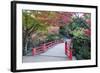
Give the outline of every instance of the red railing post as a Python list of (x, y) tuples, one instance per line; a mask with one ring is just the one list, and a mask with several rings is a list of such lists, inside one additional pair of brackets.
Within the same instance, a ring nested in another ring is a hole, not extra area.
[(69, 59), (72, 60), (72, 50), (70, 50), (70, 52)]
[(45, 45), (44, 43), (42, 48), (44, 52), (47, 51), (46, 43)]
[(36, 48), (33, 48), (32, 50), (32, 54), (33, 56), (36, 55)]
[(72, 55), (71, 44), (71, 40), (69, 40), (65, 42), (65, 54), (68, 56), (69, 60), (72, 60)]
[(67, 42), (65, 42), (65, 53), (67, 56)]

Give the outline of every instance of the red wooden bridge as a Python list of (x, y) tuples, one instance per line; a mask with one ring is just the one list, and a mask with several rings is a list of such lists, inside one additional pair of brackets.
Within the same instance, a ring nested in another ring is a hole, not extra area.
[(33, 56), (38, 55), (42, 53), (44, 53), (49, 50), (47, 49), (51, 49), (50, 48), (55, 46), (56, 45), (61, 43), (65, 43), (65, 55), (69, 58), (67, 59), (72, 60), (72, 54), (71, 43), (71, 39), (69, 39), (69, 40), (65, 42), (62, 40), (56, 40), (46, 43), (45, 43), (38, 47), (32, 49), (32, 54)]

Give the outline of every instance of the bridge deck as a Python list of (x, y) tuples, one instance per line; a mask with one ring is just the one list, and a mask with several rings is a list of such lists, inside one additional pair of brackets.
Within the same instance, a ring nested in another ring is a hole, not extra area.
[[(64, 61), (68, 60), (67, 56), (65, 54), (65, 46), (64, 48), (65, 44), (63, 43), (59, 43), (61, 44), (58, 44), (52, 47), (46, 52), (39, 55), (33, 56), (23, 56), (23, 62), (41, 62), (54, 61)], [(72, 58), (75, 60), (75, 57)]]

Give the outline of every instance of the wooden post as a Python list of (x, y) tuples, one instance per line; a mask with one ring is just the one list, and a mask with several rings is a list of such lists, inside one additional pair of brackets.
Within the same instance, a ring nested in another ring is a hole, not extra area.
[(72, 60), (72, 50), (70, 50), (69, 59)]
[(44, 43), (42, 48), (44, 52), (47, 51), (46, 43), (45, 45)]
[(65, 42), (65, 54), (68, 56), (69, 60), (72, 60), (72, 56), (71, 43), (71, 39), (69, 39), (69, 40)]
[(67, 42), (65, 42), (65, 53), (67, 56)]
[(32, 56), (36, 55), (36, 48), (33, 48), (32, 51)]

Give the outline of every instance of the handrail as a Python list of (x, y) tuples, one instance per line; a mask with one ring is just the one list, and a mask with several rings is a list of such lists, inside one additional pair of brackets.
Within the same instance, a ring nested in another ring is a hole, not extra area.
[[(36, 55), (40, 54), (47, 51), (48, 49), (56, 44), (63, 43), (65, 41), (62, 40), (57, 40), (53, 41), (50, 42), (46, 43), (45, 43), (38, 47), (32, 49), (32, 54), (33, 56)], [(65, 42), (65, 54), (68, 56), (69, 60), (72, 60), (72, 49), (70, 49), (71, 47), (71, 41), (66, 41), (68, 42)]]
[(55, 45), (56, 44), (64, 42), (63, 40), (55, 40), (47, 43), (45, 43), (38, 47), (32, 49), (32, 53), (33, 57), (35, 55), (37, 55), (46, 51), (51, 47)]

